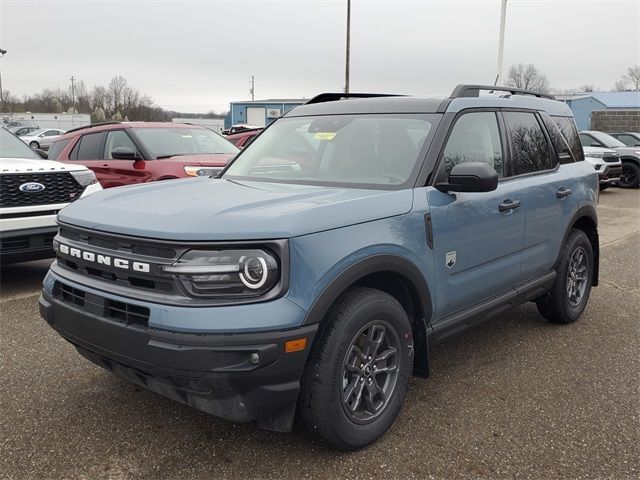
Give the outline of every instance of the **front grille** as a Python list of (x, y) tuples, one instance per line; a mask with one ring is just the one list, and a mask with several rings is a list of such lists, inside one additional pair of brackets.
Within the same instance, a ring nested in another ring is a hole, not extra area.
[(617, 163), (620, 159), (621, 158), (617, 155), (610, 155), (608, 156), (604, 156), (603, 158), (604, 162), (613, 163)]
[(36, 250), (47, 248), (52, 248), (53, 244), (54, 233), (50, 233), (46, 234), (13, 236), (12, 237), (0, 238), (0, 251), (3, 253), (11, 253), (23, 251)]
[(89, 313), (105, 318), (113, 319), (126, 324), (130, 324), (147, 325), (150, 313), (149, 308), (139, 306), (124, 302), (112, 300), (98, 295), (89, 293), (56, 280), (53, 291), (54, 297), (65, 303), (76, 306)]
[[(81, 196), (83, 189), (70, 173), (66, 172), (57, 172), (55, 173), (35, 173), (13, 174), (4, 174), (0, 175), (0, 207), (15, 207), (67, 203), (72, 202)], [(20, 186), (32, 182), (41, 183), (45, 188), (39, 192), (24, 192), (20, 190)]]

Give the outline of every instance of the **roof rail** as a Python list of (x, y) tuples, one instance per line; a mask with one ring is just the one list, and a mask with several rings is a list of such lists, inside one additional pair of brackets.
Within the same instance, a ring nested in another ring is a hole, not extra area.
[(313, 97), (304, 104), (306, 105), (334, 101), (346, 99), (357, 98), (367, 98), (384, 97), (403, 96), (396, 94), (386, 94), (364, 93), (322, 93)]
[(65, 134), (70, 133), (89, 128), (107, 125), (119, 124), (123, 122), (115, 121), (110, 121), (108, 122), (96, 123), (94, 124), (86, 125), (74, 128), (66, 131)]
[(530, 90), (501, 86), (474, 85), (460, 84), (455, 87), (449, 98), (478, 97), (481, 90), (486, 91), (502, 91), (511, 93), (513, 95), (529, 95), (537, 97), (555, 100), (554, 96), (547, 94)]

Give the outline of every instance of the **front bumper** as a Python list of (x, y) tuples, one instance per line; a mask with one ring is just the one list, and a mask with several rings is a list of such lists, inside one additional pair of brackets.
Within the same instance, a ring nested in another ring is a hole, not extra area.
[[(66, 298), (57, 294), (55, 288), (53, 293), (44, 290), (40, 299), (40, 313), (50, 326), (76, 347), (81, 354), (96, 364), (133, 383), (208, 413), (237, 422), (259, 421), (264, 428), (287, 431), (291, 428), (305, 362), (318, 325), (279, 331), (227, 334), (199, 334), (174, 332), (152, 328), (144, 324), (109, 318), (100, 310), (105, 308), (99, 297), (86, 292), (80, 301), (75, 296)], [(285, 354), (285, 341), (307, 337), (306, 349)]]
[(0, 263), (7, 264), (35, 260), (54, 257), (53, 244), (53, 239), (58, 230), (57, 226), (46, 226), (44, 227), (32, 228), (20, 230), (4, 231), (0, 231)]
[(600, 184), (609, 184), (619, 180), (622, 173), (622, 165), (617, 165), (615, 166), (606, 166), (602, 172), (598, 172), (599, 180)]

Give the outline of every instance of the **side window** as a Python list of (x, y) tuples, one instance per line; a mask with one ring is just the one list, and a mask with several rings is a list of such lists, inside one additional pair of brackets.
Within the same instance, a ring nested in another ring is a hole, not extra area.
[(543, 113), (542, 118), (551, 141), (551, 143), (556, 154), (558, 160), (560, 164), (574, 163), (575, 161), (572, 151), (556, 122)]
[(133, 142), (126, 132), (122, 130), (114, 130), (108, 132), (106, 141), (105, 145), (104, 158), (109, 159), (113, 159), (111, 152), (116, 148), (123, 147), (131, 149), (135, 152), (137, 149)]
[(70, 141), (68, 138), (63, 140), (58, 140), (52, 143), (48, 153), (48, 159), (53, 160), (57, 160), (60, 155), (64, 149)]
[(569, 147), (576, 161), (584, 161), (584, 154), (580, 138), (578, 134), (577, 127), (575, 121), (572, 117), (553, 117), (553, 118)]
[(497, 119), (495, 112), (473, 112), (462, 115), (456, 122), (447, 141), (443, 154), (443, 158), (440, 167), (439, 178), (446, 178), (454, 166), (463, 162), (484, 162), (494, 168), (500, 177), (504, 177), (503, 166), (503, 155)]
[(534, 113), (522, 112), (505, 112), (504, 116), (510, 132), (514, 170), (515, 175), (523, 174), (546, 170), (554, 167), (556, 162), (552, 161), (547, 140), (541, 127)]
[(70, 157), (73, 159), (82, 160), (94, 160), (103, 159), (102, 150), (102, 142), (104, 138), (104, 133), (100, 133), (88, 134), (81, 137), (81, 138), (75, 146)]

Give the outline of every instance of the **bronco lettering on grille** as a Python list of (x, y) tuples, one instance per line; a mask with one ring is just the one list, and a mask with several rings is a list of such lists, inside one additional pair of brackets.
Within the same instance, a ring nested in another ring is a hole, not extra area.
[(93, 252), (82, 250), (60, 243), (58, 249), (60, 253), (68, 256), (77, 258), (85, 261), (108, 266), (113, 266), (125, 270), (132, 270), (137, 272), (148, 273), (150, 272), (150, 264), (142, 262), (132, 261), (125, 259), (99, 254)]

